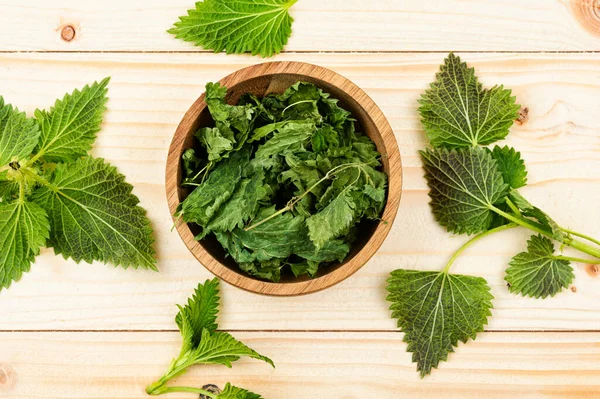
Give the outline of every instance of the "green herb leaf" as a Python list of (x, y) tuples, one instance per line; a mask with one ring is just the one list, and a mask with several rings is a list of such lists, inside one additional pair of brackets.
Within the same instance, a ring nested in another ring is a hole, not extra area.
[(216, 321), (220, 297), (219, 296), (219, 280), (216, 278), (212, 280), (208, 280), (203, 284), (199, 284), (195, 290), (195, 294), (189, 299), (187, 305), (183, 306), (178, 305), (179, 311), (175, 319), (175, 321), (182, 334), (183, 340), (183, 345), (186, 350), (197, 347), (202, 337), (202, 331), (206, 330), (210, 333), (215, 332), (218, 326)]
[(244, 389), (237, 387), (233, 386), (228, 382), (225, 387), (221, 393), (217, 397), (217, 399), (264, 399), (260, 395), (256, 394)]
[[(185, 373), (190, 366), (202, 364), (220, 364), (232, 368), (232, 363), (244, 356), (264, 361), (274, 367), (272, 360), (251, 349), (228, 333), (216, 331), (217, 327), (216, 317), (218, 312), (219, 299), (219, 280), (215, 278), (198, 285), (192, 298), (188, 299), (187, 305), (181, 306), (175, 320), (182, 334), (183, 343), (178, 357), (173, 359), (166, 374), (157, 381), (146, 388), (146, 392), (151, 395), (158, 395), (169, 392), (196, 392), (200, 389), (185, 387), (170, 387), (165, 385), (169, 380)], [(234, 399), (256, 399), (261, 397), (248, 391), (227, 384), (223, 391), (217, 398)]]
[(298, 0), (271, 0), (267, 2), (263, 0), (206, 0), (196, 2), (196, 8), (188, 11), (188, 15), (182, 17), (169, 32), (179, 38), (219, 53), (224, 50), (229, 54), (250, 52), (253, 56), (259, 54), (263, 57), (270, 57), (282, 51), (290, 36), (293, 19), (287, 11)]
[(536, 298), (544, 298), (554, 295), (570, 285), (574, 277), (574, 273), (569, 261), (557, 258), (554, 254), (555, 249), (553, 243), (547, 238), (540, 235), (536, 236), (534, 234), (528, 242), (528, 250), (517, 255), (510, 261), (510, 266), (506, 271), (506, 275), (505, 279), (509, 284), (509, 291)]
[[(234, 230), (232, 234), (235, 239), (241, 246), (253, 251), (254, 259), (261, 261), (265, 261), (275, 258), (285, 258), (291, 255), (296, 247), (302, 246), (306, 239), (305, 221), (303, 217), (298, 216), (294, 216), (290, 213), (282, 213), (248, 231), (241, 229)], [(276, 212), (274, 206), (260, 211), (255, 220), (260, 221), (269, 217)], [(239, 262), (243, 262), (245, 259), (235, 259)]]
[(89, 263), (96, 260), (126, 267), (140, 267), (156, 270), (151, 227), (143, 209), (136, 205), (140, 202), (137, 197), (131, 193), (133, 187), (124, 181), (124, 176), (118, 173), (117, 169), (99, 159), (85, 157), (71, 163), (58, 164), (50, 182), (33, 193), (32, 200), (38, 203), (48, 213), (51, 229), (49, 243), (57, 254), (72, 258), (77, 262), (83, 260)]
[(106, 78), (99, 83), (96, 82), (90, 86), (85, 86), (81, 91), (76, 90), (71, 94), (65, 95), (63, 99), (57, 101), (50, 111), (36, 110), (35, 117), (41, 129), (40, 141), (36, 151), (45, 161), (56, 162), (74, 161), (86, 155), (91, 148), (96, 138), (96, 134), (100, 129), (107, 102), (107, 88), (110, 78)]
[[(228, 146), (224, 140), (228, 140), (231, 144), (236, 144), (234, 149), (238, 150), (243, 146), (247, 139), (251, 129), (255, 111), (250, 104), (242, 105), (230, 105), (225, 101), (227, 90), (218, 83), (208, 83), (206, 86), (206, 95), (205, 99), (211, 116), (215, 122), (217, 131), (211, 130), (210, 137), (204, 137), (198, 136), (202, 144), (206, 146), (210, 156), (211, 152), (214, 153), (217, 149)], [(214, 160), (222, 158), (220, 157), (215, 157), (213, 153)]]
[(241, 151), (236, 152), (230, 157), (219, 163), (207, 179), (188, 196), (181, 205), (183, 220), (187, 222), (194, 222), (200, 225), (204, 225), (208, 224), (215, 214), (224, 203), (230, 199), (242, 177), (242, 169), (248, 164), (250, 155), (250, 150), (246, 149)]
[(433, 146), (455, 148), (490, 144), (506, 137), (514, 121), (518, 116), (519, 105), (515, 103), (515, 97), (511, 97), (511, 91), (505, 89), (501, 86), (495, 86), (490, 89), (484, 89), (475, 75), (474, 69), (461, 62), (460, 58), (451, 53), (437, 75), (437, 79), (421, 97), (419, 111), (422, 117), (422, 124)]
[[(349, 244), (342, 240), (332, 240), (326, 241), (321, 247), (316, 247), (311, 241), (307, 240), (305, 242), (302, 246), (297, 247), (294, 251), (295, 255), (299, 256), (304, 259), (308, 260), (309, 264), (309, 270), (313, 270), (313, 263), (317, 263), (337, 261), (342, 262), (350, 250)], [(313, 275), (317, 272), (315, 271), (309, 274)]]
[(280, 258), (268, 259), (270, 260), (260, 261), (240, 262), (239, 265), (240, 269), (249, 274), (256, 277), (276, 282), (280, 281), (281, 277), (281, 270), (285, 265)]
[(198, 131), (196, 135), (202, 145), (206, 148), (208, 155), (208, 162), (217, 161), (221, 159), (224, 154), (232, 150), (234, 142), (231, 140), (223, 137), (219, 129), (215, 127), (216, 128), (203, 128)]
[(25, 113), (20, 113), (17, 109), (12, 107), (12, 105), (4, 103), (4, 99), (0, 95), (0, 168), (5, 166), (14, 161), (18, 161), (22, 160), (31, 154), (38, 142), (40, 134), (39, 129), (33, 120), (27, 118)]
[(564, 232), (560, 226), (547, 214), (537, 207), (533, 205), (517, 191), (513, 190), (509, 193), (509, 197), (521, 211), (523, 216), (534, 220), (539, 223), (541, 227), (552, 232), (552, 238), (562, 242), (566, 237)]
[(316, 247), (321, 247), (328, 241), (339, 236), (349, 228), (354, 220), (355, 204), (349, 193), (345, 190), (332, 201), (320, 212), (308, 218), (306, 222), (309, 232), (309, 237)]
[(506, 196), (507, 185), (503, 182), (503, 178), (489, 152), (479, 147), (451, 150), (439, 149), (420, 151), (430, 189), (431, 207), (437, 221), (451, 232), (472, 234), (485, 231), (490, 227), (494, 217), (493, 206)]
[(217, 211), (212, 219), (202, 233), (203, 236), (210, 232), (219, 231), (226, 232), (230, 232), (237, 227), (243, 227), (246, 222), (257, 214), (260, 203), (271, 191), (269, 186), (264, 183), (264, 172), (259, 172), (254, 174), (251, 178), (242, 179), (229, 200)]
[(14, 180), (8, 179), (8, 171), (3, 171), (5, 172), (0, 172), (0, 204), (5, 203), (12, 200), (12, 199), (16, 199), (19, 191), (19, 183)]
[(505, 146), (503, 147), (495, 146), (491, 153), (493, 158), (496, 160), (498, 168), (502, 175), (505, 183), (509, 185), (510, 188), (517, 189), (527, 185), (527, 171), (523, 159), (521, 158), (521, 154), (511, 147)]
[[(351, 114), (339, 106), (338, 101), (313, 84), (298, 81), (280, 94), (271, 93), (262, 98), (249, 94), (242, 94), (237, 105), (226, 104), (228, 90), (218, 84), (207, 83), (205, 98), (215, 126), (202, 128), (197, 136), (204, 149), (196, 152), (192, 147), (183, 153), (182, 162), (186, 175), (182, 184), (198, 186), (182, 203), (178, 212), (185, 222), (197, 224), (200, 231), (195, 238), (200, 241), (212, 233), (242, 270), (261, 279), (278, 281), (286, 268), (298, 275), (316, 275), (319, 266), (331, 262), (343, 261), (356, 237), (353, 227), (363, 219), (379, 220), (386, 200), (387, 176), (375, 168), (380, 166), (380, 155), (370, 138), (356, 131)], [(348, 204), (352, 205), (351, 212), (347, 212)]]
[(310, 122), (305, 122), (303, 123), (288, 123), (277, 131), (272, 138), (267, 141), (262, 145), (258, 147), (255, 155), (255, 159), (259, 160), (267, 158), (274, 155), (284, 155), (288, 152), (293, 152), (301, 150), (306, 143), (310, 140), (316, 129), (314, 124)]
[(431, 372), (431, 368), (437, 368), (440, 361), (447, 361), (448, 353), (453, 352), (459, 341), (466, 343), (469, 338), (475, 339), (478, 332), (483, 331), (491, 312), (493, 296), (487, 283), (483, 278), (461, 275), (455, 275), (442, 272), (431, 272), (399, 269), (392, 272), (391, 276), (388, 280), (388, 301), (391, 302), (392, 317), (398, 319), (398, 327), (405, 333), (404, 341), (408, 343), (408, 351), (413, 353), (412, 360), (417, 363), (417, 369), (423, 377)]
[(49, 236), (49, 226), (47, 214), (40, 206), (35, 203), (22, 201), (16, 201), (6, 204), (0, 202), (0, 289), (9, 287), (13, 281), (18, 281), (24, 272), (28, 272), (31, 264), (39, 253), (40, 247), (44, 246)]
[(267, 357), (263, 356), (251, 349), (228, 333), (220, 332), (210, 333), (206, 328), (202, 332), (200, 344), (190, 353), (196, 364), (220, 364), (230, 368), (233, 362), (237, 361), (243, 356), (261, 360), (275, 367), (273, 361)]

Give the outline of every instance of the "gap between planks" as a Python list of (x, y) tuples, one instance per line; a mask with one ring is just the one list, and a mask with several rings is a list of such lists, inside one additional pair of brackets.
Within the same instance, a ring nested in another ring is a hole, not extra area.
[[(466, 50), (455, 49), (451, 50), (358, 50), (354, 51), (344, 50), (339, 51), (327, 50), (323, 51), (317, 50), (307, 50), (283, 51), (278, 55), (295, 54), (447, 54), (451, 52), (465, 54), (564, 54), (600, 54), (600, 50), (542, 50), (538, 51), (522, 50)], [(0, 50), (0, 55), (5, 54), (226, 54), (224, 53), (215, 53), (209, 50), (174, 50), (172, 51), (166, 50), (67, 50)], [(276, 61), (277, 54), (270, 58), (262, 58), (264, 62)], [(247, 53), (242, 54), (229, 54), (230, 57), (250, 55)], [(257, 60), (261, 57), (256, 56)]]
[[(331, 329), (314, 330), (310, 329), (229, 329), (225, 330), (219, 329), (217, 331), (233, 333), (355, 333), (359, 334), (366, 333), (402, 333), (397, 329), (380, 329), (362, 330), (340, 329), (339, 330)], [(80, 329), (41, 329), (39, 330), (33, 329), (27, 330), (0, 330), (0, 333), (175, 333), (180, 331), (176, 329), (151, 329), (147, 330), (141, 329), (94, 329), (90, 330)], [(482, 331), (485, 333), (579, 333), (599, 333), (600, 330), (589, 329), (585, 330), (568, 330), (546, 329), (538, 329), (522, 330), (516, 329), (510, 330), (494, 329)]]

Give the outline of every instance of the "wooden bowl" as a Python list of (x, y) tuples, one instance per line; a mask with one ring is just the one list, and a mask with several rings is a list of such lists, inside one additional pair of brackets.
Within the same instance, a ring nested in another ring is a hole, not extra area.
[[(245, 92), (261, 96), (274, 92), (280, 93), (297, 81), (311, 82), (341, 101), (340, 105), (351, 112), (358, 122), (357, 131), (362, 131), (373, 140), (382, 156), (383, 171), (387, 174), (389, 181), (388, 196), (382, 219), (386, 222), (371, 222), (361, 226), (359, 238), (354, 244), (344, 263), (327, 266), (314, 278), (288, 278), (276, 283), (259, 280), (244, 273), (231, 258), (226, 258), (222, 246), (212, 237), (199, 242), (194, 239), (194, 226), (175, 219), (177, 229), (185, 244), (200, 263), (221, 279), (237, 287), (260, 294), (280, 296), (290, 296), (311, 293), (327, 288), (344, 280), (363, 266), (381, 246), (391, 227), (398, 209), (401, 195), (402, 171), (399, 150), (391, 127), (381, 111), (368, 95), (351, 81), (332, 71), (318, 66), (297, 62), (273, 62), (252, 66), (238, 71), (222, 79), (219, 83), (228, 88), (227, 102), (234, 105)], [(169, 150), (166, 171), (166, 192), (171, 213), (175, 214), (177, 207), (191, 191), (180, 186), (182, 175), (181, 155), (185, 150), (196, 145), (194, 134), (200, 127), (210, 125), (212, 121), (204, 100), (204, 93), (191, 107), (183, 118), (176, 131)]]

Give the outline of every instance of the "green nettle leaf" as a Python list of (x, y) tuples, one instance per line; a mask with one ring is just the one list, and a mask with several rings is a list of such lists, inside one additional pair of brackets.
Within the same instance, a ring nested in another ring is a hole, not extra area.
[(225, 387), (221, 393), (217, 397), (217, 399), (262, 399), (262, 397), (258, 394), (253, 393), (247, 390), (233, 386), (228, 382)]
[[(388, 289), (394, 317), (398, 319), (398, 325), (406, 334), (405, 339), (423, 377), (446, 356), (460, 340), (465, 341), (483, 329), (491, 307), (489, 289), (484, 279), (448, 274), (455, 261), (464, 250), (484, 237), (518, 227), (526, 228), (539, 234), (529, 239), (527, 251), (513, 257), (505, 276), (510, 292), (537, 298), (552, 296), (569, 286), (575, 276), (570, 261), (595, 263), (600, 257), (599, 241), (585, 234), (561, 228), (550, 216), (524, 198), (517, 190), (527, 185), (527, 171), (520, 153), (508, 146), (496, 146), (492, 149), (482, 147), (506, 136), (519, 108), (509, 91), (497, 86), (489, 90), (483, 89), (472, 70), (451, 53), (433, 84), (422, 96), (420, 102), (424, 128), (435, 149), (420, 151), (430, 191), (432, 212), (439, 223), (453, 233), (479, 234), (464, 243), (452, 256), (440, 273), (399, 270), (393, 272)], [(589, 259), (556, 255), (552, 239), (560, 243), (562, 248), (567, 246), (593, 257)], [(374, 200), (380, 197), (377, 183), (371, 187), (364, 185), (365, 196), (355, 201), (360, 204), (366, 197)]]
[(203, 231), (203, 235), (216, 231), (230, 232), (237, 227), (243, 227), (248, 220), (257, 213), (260, 201), (270, 193), (269, 186), (264, 184), (264, 173), (256, 173), (250, 178), (244, 179), (241, 181), (228, 202), (223, 205), (215, 214), (211, 221)]
[(377, 202), (383, 202), (385, 199), (385, 195), (386, 193), (384, 188), (380, 187), (376, 188), (370, 184), (366, 184), (363, 189), (363, 193), (365, 194)]
[(417, 363), (417, 369), (423, 377), (431, 372), (431, 368), (437, 368), (440, 361), (446, 361), (449, 353), (453, 352), (459, 341), (466, 343), (470, 338), (475, 339), (478, 332), (482, 332), (491, 313), (493, 296), (487, 283), (483, 278), (461, 275), (455, 275), (444, 272), (434, 272), (398, 269), (393, 271), (388, 281), (388, 301), (391, 302), (392, 317), (398, 319), (398, 327), (405, 333), (404, 340), (408, 345), (407, 350), (413, 353), (412, 360)]
[[(41, 246), (54, 246), (55, 252), (78, 261), (91, 262), (97, 260), (127, 267), (156, 269), (154, 256), (152, 231), (143, 209), (137, 206), (139, 200), (131, 192), (132, 188), (114, 168), (100, 159), (94, 159), (87, 155), (100, 128), (107, 98), (108, 78), (64, 96), (49, 111), (35, 110), (35, 118), (29, 118), (0, 99), (0, 289), (8, 287), (13, 280), (18, 280), (23, 272), (28, 271)], [(195, 160), (191, 159), (188, 164), (190, 168)]]
[[(219, 280), (215, 278), (198, 285), (194, 295), (185, 306), (178, 306), (179, 310), (175, 320), (181, 332), (183, 341), (179, 356), (173, 360), (164, 376), (146, 388), (146, 392), (151, 395), (160, 395), (164, 393), (178, 391), (204, 393), (201, 389), (186, 387), (172, 387), (165, 385), (169, 380), (186, 372), (188, 368), (194, 365), (209, 364), (218, 364), (232, 367), (232, 363), (244, 356), (264, 361), (273, 367), (275, 367), (271, 359), (258, 353), (234, 338), (231, 334), (217, 331), (218, 326), (216, 320), (219, 303)], [(215, 398), (238, 399), (260, 399), (260, 396), (240, 388), (227, 384), (222, 393)]]
[(510, 266), (506, 271), (506, 275), (505, 279), (509, 284), (509, 291), (536, 298), (545, 298), (548, 296), (553, 296), (570, 285), (574, 277), (573, 269), (570, 265), (569, 261), (558, 258), (554, 254), (555, 249), (552, 241), (547, 238), (540, 235), (536, 236), (534, 234), (528, 242), (528, 250), (517, 255), (510, 261)]
[[(350, 245), (342, 240), (330, 240), (326, 242), (320, 247), (316, 247), (310, 240), (306, 240), (304, 244), (295, 249), (294, 254), (305, 259), (309, 262), (309, 268), (311, 271), (315, 263), (318, 264), (322, 262), (331, 262), (336, 260), (342, 262), (350, 250)], [(317, 272), (316, 271), (309, 273), (313, 275)]]
[(564, 232), (560, 226), (547, 214), (539, 208), (533, 205), (517, 191), (513, 190), (509, 192), (509, 197), (520, 210), (525, 217), (532, 219), (540, 224), (545, 229), (550, 230), (552, 234), (552, 238), (562, 242), (566, 237)]
[(353, 222), (355, 209), (355, 204), (348, 191), (344, 191), (326, 206), (323, 210), (307, 219), (306, 224), (308, 228), (311, 241), (318, 247), (320, 247), (330, 240), (337, 237), (347, 230)]
[(110, 79), (106, 78), (99, 83), (96, 82), (90, 86), (85, 86), (81, 91), (75, 90), (72, 94), (68, 94), (61, 100), (57, 100), (54, 106), (49, 111), (35, 110), (35, 117), (41, 130), (40, 140), (36, 150), (38, 157), (42, 156), (46, 162), (57, 162), (74, 161), (81, 157), (86, 155), (91, 148), (96, 138), (96, 133), (100, 131), (100, 127), (106, 107), (107, 97), (107, 86)]
[(253, 56), (259, 54), (263, 57), (270, 57), (282, 51), (290, 36), (293, 19), (288, 12), (289, 8), (295, 4), (297, 0), (205, 0), (196, 2), (196, 8), (188, 11), (188, 15), (181, 18), (169, 32), (179, 38), (219, 53), (224, 50), (229, 54), (250, 52)]
[(240, 269), (249, 274), (256, 277), (269, 280), (275, 282), (280, 281), (281, 277), (281, 270), (285, 265), (280, 258), (275, 258), (268, 260), (262, 261), (258, 261), (254, 260), (249, 262), (240, 262), (239, 265)]
[(238, 183), (242, 177), (243, 167), (248, 164), (250, 153), (249, 148), (235, 153), (230, 157), (219, 163), (207, 179), (188, 196), (182, 204), (182, 210), (183, 220), (187, 222), (194, 222), (203, 225), (207, 224), (212, 218), (222, 204), (230, 199), (234, 192)]
[(206, 148), (208, 155), (208, 160), (212, 162), (221, 159), (223, 154), (233, 149), (234, 142), (231, 140), (223, 137), (219, 129), (215, 127), (216, 128), (206, 128), (200, 129), (196, 135), (202, 145)]
[(527, 171), (523, 160), (522, 160), (520, 152), (517, 152), (514, 148), (506, 146), (505, 147), (495, 146), (491, 153), (493, 158), (496, 160), (498, 168), (502, 175), (505, 183), (509, 185), (510, 188), (517, 189), (527, 185)]
[(25, 113), (21, 113), (11, 105), (4, 103), (4, 99), (0, 95), (0, 170), (11, 162), (22, 160), (30, 155), (38, 143), (40, 133), (39, 129), (33, 120), (27, 118)]
[(243, 356), (261, 360), (275, 367), (271, 359), (261, 355), (233, 337), (231, 334), (223, 332), (216, 332), (211, 334), (208, 330), (204, 329), (202, 333), (202, 337), (198, 346), (192, 351), (191, 356), (193, 356), (195, 363), (208, 364), (220, 364), (228, 367), (232, 367), (232, 363), (238, 360)]
[(261, 140), (266, 137), (289, 124), (290, 123), (302, 123), (302, 121), (289, 121), (285, 120), (287, 121), (277, 122), (273, 123), (262, 126), (254, 130), (247, 142), (252, 142)]
[(140, 267), (156, 270), (153, 245), (152, 230), (143, 208), (137, 206), (139, 199), (131, 193), (133, 187), (124, 181), (124, 176), (118, 173), (116, 168), (108, 164), (104, 160), (86, 157), (72, 163), (58, 164), (50, 184), (39, 189), (33, 193), (32, 200), (38, 203), (48, 214), (51, 227), (49, 243), (57, 254), (72, 258), (77, 262), (83, 260), (90, 263), (95, 260), (111, 263), (125, 267)]
[(8, 172), (6, 171), (4, 172), (0, 172), (0, 204), (5, 203), (13, 199), (15, 199), (19, 191), (19, 183), (15, 181), (8, 178)]
[(422, 124), (433, 146), (455, 148), (490, 144), (506, 137), (510, 128), (517, 117), (521, 105), (515, 104), (515, 97), (511, 96), (511, 91), (495, 85), (492, 89), (484, 89), (475, 75), (474, 69), (461, 62), (460, 58), (451, 53), (437, 75), (437, 79), (421, 97), (419, 111), (422, 117)]
[(210, 333), (216, 332), (218, 326), (216, 321), (220, 299), (219, 294), (219, 282), (216, 277), (212, 280), (206, 280), (204, 284), (199, 284), (195, 291), (194, 295), (188, 299), (187, 305), (183, 306), (178, 305), (179, 312), (176, 316), (175, 321), (182, 334), (184, 343), (187, 349), (196, 347), (200, 343), (202, 331), (206, 330)]
[[(306, 239), (306, 231), (304, 218), (299, 216), (294, 216), (290, 213), (283, 213), (252, 229), (247, 231), (243, 229), (237, 229), (233, 231), (233, 237), (244, 247), (253, 251), (254, 256), (256, 260), (263, 261), (269, 260), (273, 258), (285, 258), (289, 256), (293, 253), (294, 249), (303, 245)], [(258, 213), (257, 220), (263, 220), (270, 216), (275, 212), (273, 206)]]
[(260, 98), (251, 94), (242, 94), (235, 106), (226, 102), (228, 90), (217, 83), (206, 84), (205, 100), (214, 123), (203, 128), (195, 135), (201, 149), (188, 148), (182, 155), (182, 165), (186, 173), (181, 185), (198, 186), (181, 204), (177, 214), (199, 231), (195, 238), (199, 241), (213, 235), (241, 270), (257, 278), (278, 281), (286, 273), (315, 276), (319, 267), (332, 262), (342, 262), (356, 238), (355, 225), (364, 220), (379, 220), (386, 200), (387, 176), (376, 168), (381, 166), (378, 149), (369, 137), (355, 130), (355, 122), (350, 113), (339, 106), (338, 101), (312, 83), (296, 82), (280, 94), (272, 93)]
[(308, 122), (302, 123), (288, 123), (277, 131), (272, 138), (271, 138), (258, 148), (254, 158), (258, 160), (267, 158), (274, 155), (284, 155), (289, 151), (299, 151), (310, 139), (315, 131), (315, 124)]
[(482, 148), (477, 147), (450, 150), (446, 149), (437, 149), (420, 151), (421, 157), (424, 163), (425, 175), (430, 189), (431, 207), (436, 220), (450, 232), (461, 234), (465, 233), (472, 234), (486, 231), (490, 226), (494, 217), (493, 206), (506, 196), (507, 186), (504, 181), (495, 161), (487, 151)]
[(317, 274), (319, 267), (319, 262), (315, 262), (308, 260), (307, 262), (291, 264), (290, 267), (294, 275), (294, 276), (298, 277), (304, 275), (308, 275), (313, 277)]
[(50, 228), (46, 212), (36, 203), (15, 201), (7, 204), (0, 203), (0, 288), (8, 288), (13, 281), (18, 281), (24, 272), (28, 272), (31, 264), (39, 253), (41, 247), (45, 245), (48, 238)]

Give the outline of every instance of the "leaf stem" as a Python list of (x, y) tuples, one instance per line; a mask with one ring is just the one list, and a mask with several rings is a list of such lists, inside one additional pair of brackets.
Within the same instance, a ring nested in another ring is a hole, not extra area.
[(282, 115), (290, 108), (294, 106), (302, 103), (315, 102), (315, 100), (303, 100), (296, 102), (289, 105), (282, 111)]
[(514, 223), (543, 235), (549, 238), (560, 242), (566, 245), (579, 250), (580, 251), (600, 259), (600, 249), (596, 248), (577, 240), (570, 238), (559, 240), (550, 232), (532, 224), (522, 218), (507, 213), (492, 205), (490, 209)]
[(22, 178), (19, 182), (19, 203), (23, 204), (25, 201), (25, 183), (23, 179)]
[(451, 267), (459, 256), (470, 246), (483, 238), (495, 233), (514, 228), (519, 226), (515, 223), (511, 223), (509, 224), (503, 225), (476, 235), (464, 244), (455, 252), (446, 265), (442, 271), (447, 274)]
[(195, 363), (192, 361), (188, 360), (181, 362), (183, 359), (180, 354), (180, 357), (172, 361), (168, 372), (155, 382), (147, 386), (146, 391), (149, 395), (160, 394), (154, 392), (160, 391), (169, 380), (180, 375), (184, 373), (187, 368)]
[(521, 216), (522, 216), (521, 212), (517, 206), (507, 197), (506, 200), (507, 205), (509, 206), (514, 213), (520, 217)]
[(569, 234), (575, 236), (579, 237), (594, 243), (598, 245), (600, 245), (600, 240), (594, 239), (594, 238), (578, 232), (568, 229), (561, 227), (560, 227), (564, 232)]
[(600, 249), (597, 248), (589, 245), (583, 242), (573, 239), (568, 239), (562, 242), (564, 243), (564, 244), (569, 246), (594, 257), (600, 259)]
[(52, 184), (48, 181), (34, 172), (33, 172), (28, 168), (23, 168), (22, 166), (21, 171), (22, 173), (27, 176), (39, 183), (50, 188), (51, 190), (56, 191), (54, 192), (59, 191), (58, 187)]
[(216, 399), (217, 395), (206, 390), (199, 388), (188, 387), (182, 386), (175, 386), (169, 387), (163, 386), (153, 391), (148, 393), (148, 394), (153, 396), (160, 395), (167, 393), (178, 392), (185, 392), (199, 394), (203, 395), (208, 398)]
[(343, 171), (350, 168), (358, 168), (362, 169), (362, 165), (368, 165), (365, 163), (350, 163), (339, 165), (329, 170), (325, 176), (315, 183), (299, 196), (294, 198), (290, 200), (286, 207), (283, 208), (262, 220), (244, 229), (245, 231), (249, 231), (263, 224), (279, 215), (284, 213), (292, 209), (296, 203), (297, 203), (310, 193), (319, 185), (323, 182), (329, 179), (334, 175)]
[(600, 265), (600, 260), (586, 259), (564, 256), (555, 256), (556, 259), (563, 260), (580, 263), (585, 263), (589, 264)]

